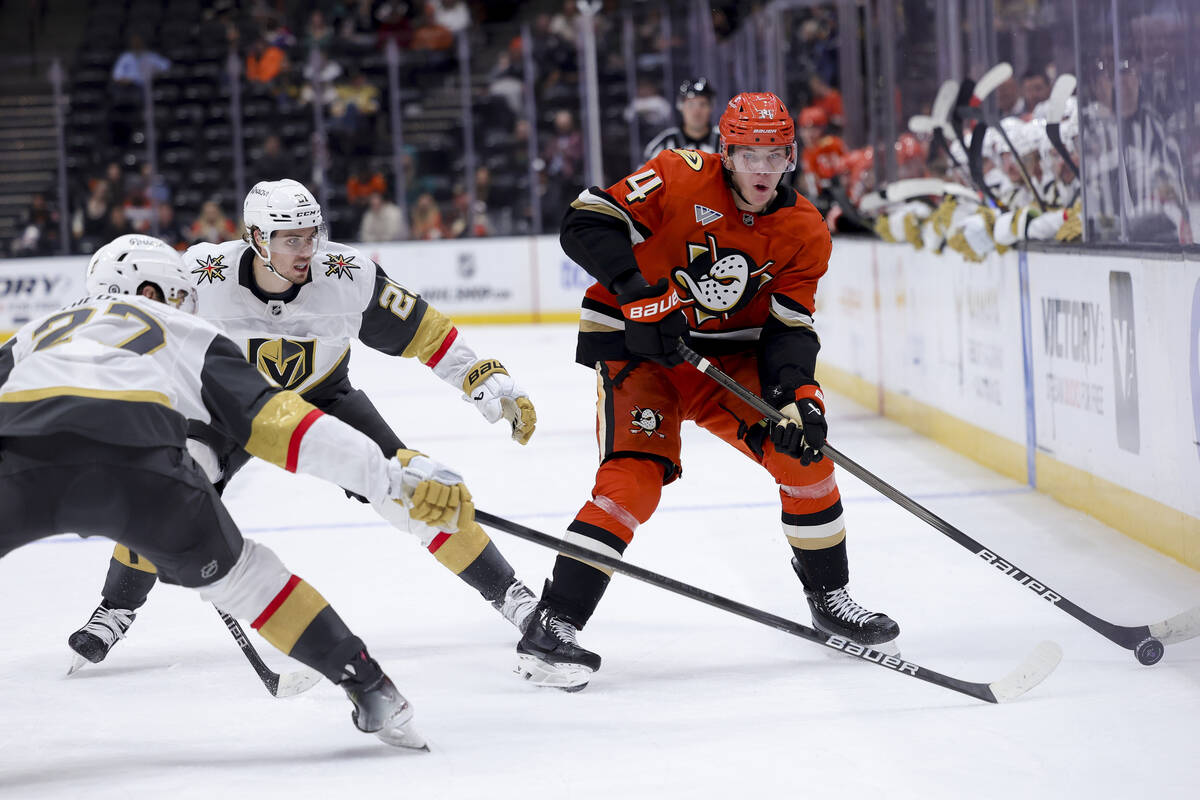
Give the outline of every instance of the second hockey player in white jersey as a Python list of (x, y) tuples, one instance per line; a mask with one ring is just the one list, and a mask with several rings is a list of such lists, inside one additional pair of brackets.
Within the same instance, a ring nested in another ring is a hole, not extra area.
[[(372, 438), (386, 455), (406, 447), (363, 392), (353, 387), (349, 378), (350, 345), (353, 339), (389, 355), (417, 358), (476, 407), (488, 422), (508, 421), (514, 440), (525, 445), (536, 428), (536, 412), (527, 395), (496, 359), (479, 358), (460, 336), (452, 320), (388, 276), (384, 270), (354, 248), (326, 240), (321, 208), (310, 192), (295, 180), (261, 181), (247, 195), (244, 206), (245, 240), (194, 245), (183, 257), (194, 279), (200, 314), (243, 348), (244, 355), (272, 384), (297, 392), (324, 412), (338, 418)], [(523, 630), (537, 599), (478, 525), (452, 533), (409, 520), (400, 505), (374, 503), (373, 508), (399, 528), (412, 531), (437, 560), (477, 591), (519, 630)], [(119, 545), (111, 560), (100, 603), (88, 623), (71, 635), (68, 642), (76, 654), (72, 671), (88, 662), (100, 662), (128, 629), (155, 582), (155, 565)], [(250, 457), (240, 445), (203, 424), (191, 424), (189, 448), (220, 490)]]

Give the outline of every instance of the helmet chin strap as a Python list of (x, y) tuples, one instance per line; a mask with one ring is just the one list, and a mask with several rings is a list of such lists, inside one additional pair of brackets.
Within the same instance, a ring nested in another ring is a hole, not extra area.
[[(270, 251), (269, 244), (260, 249), (260, 245), (255, 240), (255, 236), (251, 232), (251, 242), (256, 254), (260, 259), (268, 271), (274, 274), (284, 280), (289, 280), (276, 270), (271, 263), (270, 258)], [(261, 229), (257, 229), (261, 233)]]

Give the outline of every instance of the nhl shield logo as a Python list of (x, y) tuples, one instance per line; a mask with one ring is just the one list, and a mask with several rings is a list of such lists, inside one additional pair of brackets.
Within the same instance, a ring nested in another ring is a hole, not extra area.
[(279, 338), (277, 339), (250, 339), (249, 344), (248, 360), (270, 381), (283, 389), (295, 389), (304, 384), (312, 375), (314, 367), (315, 340), (295, 340)]

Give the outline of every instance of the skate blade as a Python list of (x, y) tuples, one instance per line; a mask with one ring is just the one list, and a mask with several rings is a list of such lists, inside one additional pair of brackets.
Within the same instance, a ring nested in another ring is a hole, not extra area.
[(415, 728), (410, 722), (397, 726), (389, 726), (375, 733), (380, 740), (391, 746), (421, 751), (430, 752), (427, 741)]
[(73, 656), (66, 675), (70, 676), (92, 662), (91, 662), (82, 656), (76, 653)]
[(590, 668), (580, 665), (558, 665), (549, 663), (531, 655), (519, 654), (517, 666), (513, 672), (534, 685), (542, 687), (556, 688), (569, 692), (577, 692), (586, 687), (593, 672)]

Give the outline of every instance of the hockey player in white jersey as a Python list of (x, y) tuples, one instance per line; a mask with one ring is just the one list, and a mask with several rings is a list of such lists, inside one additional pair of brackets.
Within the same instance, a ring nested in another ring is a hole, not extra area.
[[(536, 414), (527, 394), (515, 383), (497, 359), (479, 358), (460, 336), (452, 321), (402, 286), (356, 249), (326, 240), (321, 208), (308, 190), (295, 180), (261, 181), (250, 190), (244, 203), (245, 240), (196, 244), (183, 255), (200, 301), (200, 314), (237, 343), (245, 356), (271, 383), (298, 393), (317, 407), (367, 435), (389, 454), (406, 447), (363, 392), (351, 386), (348, 370), (352, 338), (386, 354), (418, 358), (478, 409), (488, 422), (508, 421), (514, 439), (524, 445), (535, 430)], [(478, 525), (453, 532), (410, 521), (398, 505), (373, 503), (373, 507), (396, 527), (413, 532), (436, 559), (476, 590), (522, 632), (537, 599)], [(104, 659), (113, 645), (125, 635), (155, 582), (154, 561), (118, 545), (112, 556), (100, 603), (87, 623), (68, 638), (75, 655), (72, 670)], [(250, 457), (238, 443), (202, 424), (191, 424), (191, 448), (220, 491)]]
[(203, 422), (259, 458), (336, 483), (381, 504), (405, 504), (412, 519), (460, 533), (477, 527), (469, 493), (458, 475), (415, 451), (400, 450), (389, 457), (371, 439), (289, 391), (272, 386), (245, 359), (238, 347), (209, 323), (193, 316), (197, 296), (177, 252), (150, 237), (129, 236), (97, 253), (88, 268), (89, 297), (24, 325), (0, 352), (0, 557), (38, 538), (67, 532), (110, 537), (153, 561), (162, 580), (198, 590), (203, 599), (252, 624), (274, 647), (322, 673), (348, 693), (355, 725), (393, 745), (422, 748), (425, 743), (411, 726), (412, 707), (317, 589), (290, 572), (269, 548), (243, 539), (208, 477), (184, 447), (189, 419)]

